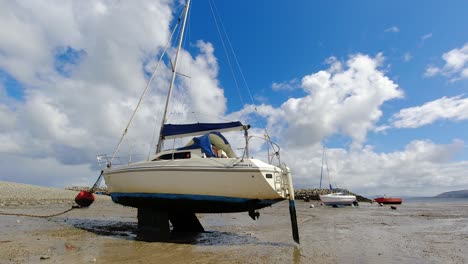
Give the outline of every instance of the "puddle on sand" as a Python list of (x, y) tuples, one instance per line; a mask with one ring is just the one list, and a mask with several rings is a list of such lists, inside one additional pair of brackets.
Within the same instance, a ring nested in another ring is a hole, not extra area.
[[(124, 222), (118, 221), (98, 220), (76, 219), (68, 219), (66, 223), (80, 229), (102, 236), (109, 236), (129, 240), (149, 242), (158, 242), (159, 238), (146, 233), (141, 233), (136, 222)], [(186, 244), (205, 246), (228, 245), (235, 245), (256, 244), (260, 243), (258, 239), (248, 234), (240, 234), (229, 232), (209, 231), (198, 233), (172, 233), (167, 243)]]

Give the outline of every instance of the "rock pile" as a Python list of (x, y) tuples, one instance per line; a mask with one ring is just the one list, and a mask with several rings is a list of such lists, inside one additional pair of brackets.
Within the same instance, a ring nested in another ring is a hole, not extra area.
[[(83, 190), (88, 191), (90, 190), (90, 187), (82, 186), (72, 186), (70, 187), (65, 187), (66, 191), (67, 190), (77, 191), (78, 192)], [(100, 187), (96, 188), (95, 192), (98, 193), (104, 194), (108, 194), (108, 191), (107, 187)]]
[(372, 200), (367, 198), (351, 192), (345, 189), (341, 189), (337, 188), (332, 190), (328, 189), (296, 189), (295, 192), (295, 198), (298, 199), (306, 201), (315, 200), (320, 200), (319, 195), (329, 194), (333, 192), (340, 192), (348, 194), (355, 195), (357, 199), (358, 202), (372, 202), (370, 201)]

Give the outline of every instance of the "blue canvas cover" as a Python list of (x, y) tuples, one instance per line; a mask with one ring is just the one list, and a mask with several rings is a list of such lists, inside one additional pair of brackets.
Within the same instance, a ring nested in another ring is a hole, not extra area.
[(182, 147), (183, 148), (179, 148), (176, 150), (181, 150), (196, 149), (200, 148), (204, 154), (208, 157), (216, 157), (216, 155), (213, 151), (211, 146), (211, 142), (209, 138), (209, 134), (214, 134), (222, 138), (225, 144), (229, 144), (227, 140), (221, 133), (217, 132), (211, 132), (199, 137), (194, 137), (193, 140), (194, 143), (188, 146)]
[(161, 136), (164, 138), (172, 138), (177, 136), (201, 134), (205, 132), (214, 131), (227, 131), (242, 130), (243, 126), (241, 122), (237, 121), (236, 122), (218, 123), (206, 123), (184, 124), (165, 124), (161, 132)]

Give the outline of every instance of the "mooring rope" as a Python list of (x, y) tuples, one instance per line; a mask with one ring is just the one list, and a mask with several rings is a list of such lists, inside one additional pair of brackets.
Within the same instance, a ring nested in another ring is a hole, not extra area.
[(0, 210), (0, 215), (15, 216), (35, 217), (38, 218), (48, 218), (58, 216), (69, 212), (75, 209), (82, 208), (79, 206), (75, 205), (71, 207), (71, 208), (59, 213), (54, 214), (50, 215), (35, 215), (29, 214), (15, 213), (11, 213), (1, 212)]

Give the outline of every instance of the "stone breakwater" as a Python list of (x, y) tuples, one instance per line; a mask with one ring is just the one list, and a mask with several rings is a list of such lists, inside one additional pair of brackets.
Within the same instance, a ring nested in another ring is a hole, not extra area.
[[(30, 205), (63, 204), (73, 204), (75, 198), (78, 192), (74, 190), (66, 190), (58, 188), (53, 188), (12, 182), (0, 181), (0, 210), (4, 207), (26, 205)], [(98, 200), (110, 200), (110, 197), (99, 195), (95, 197)]]
[(298, 199), (306, 201), (313, 200), (320, 200), (319, 195), (323, 195), (332, 193), (333, 192), (341, 192), (353, 195), (357, 196), (356, 197), (358, 202), (371, 202), (372, 200), (357, 194), (351, 192), (345, 189), (336, 189), (332, 190), (328, 189), (296, 189), (294, 193), (295, 193), (295, 198)]
[[(71, 186), (69, 187), (65, 187), (66, 190), (76, 191), (78, 192), (83, 190), (85, 191), (89, 191), (90, 189), (90, 187), (84, 186)], [(108, 190), (107, 187), (100, 187), (96, 188), (95, 192), (100, 192), (104, 194), (108, 194)]]

